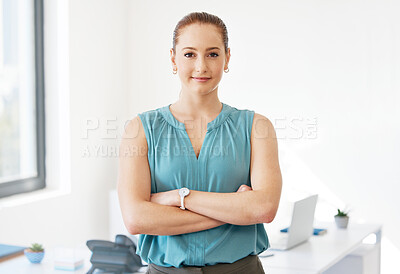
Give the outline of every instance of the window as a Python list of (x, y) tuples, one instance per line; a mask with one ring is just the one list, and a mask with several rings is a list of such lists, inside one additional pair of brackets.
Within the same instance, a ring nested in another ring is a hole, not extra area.
[(43, 0), (0, 0), (0, 198), (12, 195), (40, 189), (45, 187), (45, 131), (44, 108), (44, 69), (43, 46)]

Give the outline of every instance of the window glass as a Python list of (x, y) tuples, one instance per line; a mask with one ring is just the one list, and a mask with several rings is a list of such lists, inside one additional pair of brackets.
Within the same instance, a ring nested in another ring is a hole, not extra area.
[(34, 5), (33, 1), (25, 0), (0, 0), (0, 183), (38, 176), (37, 167), (36, 108), (35, 67)]

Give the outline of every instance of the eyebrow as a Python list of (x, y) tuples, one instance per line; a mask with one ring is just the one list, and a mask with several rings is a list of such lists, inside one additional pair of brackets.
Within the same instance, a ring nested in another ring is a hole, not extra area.
[[(217, 49), (220, 50), (220, 48), (216, 47), (209, 47), (211, 48), (207, 48), (206, 51)], [(181, 50), (189, 49), (196, 50), (198, 49), (191, 47), (190, 47), (186, 47)]]

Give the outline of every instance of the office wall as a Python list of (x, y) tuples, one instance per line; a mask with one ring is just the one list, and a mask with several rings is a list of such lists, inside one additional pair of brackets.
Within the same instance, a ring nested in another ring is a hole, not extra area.
[(206, 11), (220, 16), (227, 24), (231, 51), (230, 73), (224, 75), (219, 90), (219, 100), (237, 107), (252, 109), (270, 118), (275, 125), (278, 134), (285, 195), (292, 196), (288, 192), (310, 192), (314, 189), (324, 192), (320, 200), (325, 206), (325, 212), (318, 212), (319, 217), (331, 220), (337, 206), (347, 206), (351, 209), (351, 221), (383, 222), (384, 226), (384, 255), (399, 254), (400, 242), (400, 218), (398, 213), (400, 184), (399, 158), (400, 116), (400, 55), (398, 50), (400, 43), (400, 18), (394, 14), (400, 7), (399, 2), (370, 0), (328, 1), (248, 1), (130, 1), (130, 26), (140, 26), (130, 28), (130, 56), (131, 76), (129, 80), (130, 112), (132, 116), (138, 112), (175, 102), (178, 98), (180, 86), (177, 74), (173, 76), (169, 56), (169, 49), (172, 45), (172, 31), (180, 18), (192, 11)]

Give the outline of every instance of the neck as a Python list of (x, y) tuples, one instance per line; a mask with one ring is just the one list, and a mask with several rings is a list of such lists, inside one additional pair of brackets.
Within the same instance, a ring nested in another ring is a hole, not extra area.
[(222, 104), (218, 97), (217, 89), (206, 95), (199, 95), (197, 94), (193, 95), (192, 93), (181, 90), (180, 98), (176, 102), (171, 105), (171, 109), (189, 118), (194, 119), (199, 119), (202, 117), (213, 117), (219, 114), (222, 108)]

